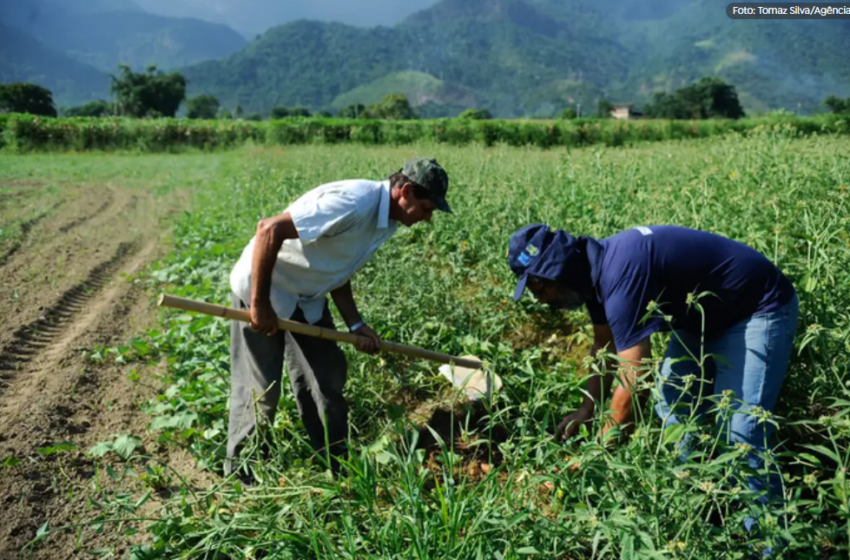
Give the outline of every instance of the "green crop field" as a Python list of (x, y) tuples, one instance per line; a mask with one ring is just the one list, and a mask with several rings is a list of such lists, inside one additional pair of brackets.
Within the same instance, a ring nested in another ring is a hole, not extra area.
[[(72, 176), (130, 182), (162, 190), (192, 188), (192, 207), (176, 216), (169, 252), (140, 275), (152, 300), (161, 291), (230, 306), (229, 272), (261, 218), (280, 213), (302, 193), (319, 184), (343, 178), (383, 178), (413, 154), (435, 157), (449, 172), (452, 215), (439, 214), (429, 223), (401, 229), (352, 282), (361, 313), (384, 339), (457, 355), (474, 354), (486, 360), (505, 385), (492, 401), (476, 408), (459, 402), (433, 363), (394, 355), (366, 356), (348, 347), (352, 461), (349, 475), (334, 482), (313, 456), (289, 387), (285, 382), (269, 461), (248, 457), (262, 483), (252, 488), (222, 477), (229, 384), (229, 326), (225, 320), (162, 309), (157, 327), (117, 345), (89, 349), (89, 359), (159, 374), (138, 383), (155, 383), (161, 394), (145, 403), (149, 432), (125, 435), (92, 450), (101, 469), (108, 469), (117, 489), (101, 493), (84, 518), (44, 530), (32, 549), (49, 549), (52, 538), (66, 530), (85, 538), (100, 531), (110, 536), (101, 553), (122, 549), (124, 558), (321, 559), (746, 558), (764, 541), (747, 535), (741, 523), (754, 496), (734, 478), (746, 451), (725, 446), (711, 431), (700, 429), (699, 452), (683, 461), (675, 451), (682, 430), (663, 432), (648, 405), (632, 438), (617, 447), (597, 440), (595, 429), (569, 443), (554, 442), (554, 426), (581, 402), (584, 379), (601, 365), (587, 358), (592, 333), (586, 311), (552, 312), (526, 295), (518, 304), (512, 301), (514, 282), (505, 258), (509, 234), (530, 222), (544, 222), (577, 235), (607, 236), (632, 226), (671, 223), (717, 232), (750, 244), (779, 264), (800, 292), (801, 313), (793, 359), (777, 414), (763, 419), (778, 424), (776, 461), (784, 472), (785, 509), (765, 512), (764, 537), (783, 536), (787, 558), (847, 558), (850, 533), (850, 227), (850, 163), (846, 136), (800, 137), (769, 128), (747, 135), (612, 148), (599, 146), (576, 149), (433, 145), (247, 147), (226, 153), (172, 155), (8, 155), (0, 157), (0, 179)], [(207, 484), (192, 483), (159, 458), (165, 449), (184, 449), (194, 461), (189, 470), (208, 471)], [(653, 335), (653, 355), (661, 357), (668, 334)]]

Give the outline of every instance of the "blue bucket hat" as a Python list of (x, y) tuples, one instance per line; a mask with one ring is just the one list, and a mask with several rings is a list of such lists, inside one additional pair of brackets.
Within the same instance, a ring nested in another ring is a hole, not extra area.
[(508, 257), (509, 266), (518, 279), (513, 300), (518, 301), (523, 294), (529, 275), (560, 282), (586, 296), (594, 294), (594, 286), (598, 277), (602, 252), (602, 246), (592, 238), (583, 236), (575, 237), (562, 230), (551, 230), (546, 224), (531, 224), (520, 229), (512, 235), (509, 242)]

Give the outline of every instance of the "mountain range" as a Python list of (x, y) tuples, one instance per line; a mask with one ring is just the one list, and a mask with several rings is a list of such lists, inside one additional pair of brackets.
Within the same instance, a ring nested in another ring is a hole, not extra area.
[[(658, 91), (670, 91), (712, 74), (734, 85), (749, 113), (782, 108), (803, 113), (817, 111), (826, 95), (850, 96), (850, 66), (845, 61), (850, 43), (850, 20), (729, 20), (725, 2), (711, 0), (442, 0), (390, 26), (366, 27), (303, 19), (272, 27), (248, 42), (228, 26), (192, 19), (149, 14), (151, 0), (30, 0), (27, 11), (15, 0), (0, 0), (0, 22), (16, 29), (13, 38), (0, 37), (0, 80), (11, 74), (63, 85), (62, 101), (83, 99), (98, 90), (97, 73), (114, 72), (119, 62), (139, 66), (155, 62), (162, 68), (176, 68), (189, 79), (189, 95), (214, 94), (226, 107), (267, 114), (275, 106), (298, 106), (335, 111), (345, 105), (374, 102), (386, 93), (404, 92), (428, 116), (453, 116), (466, 107), (485, 108), (500, 117), (550, 115), (566, 107), (578, 107), (582, 114), (594, 113), (597, 99), (644, 104)], [(83, 66), (69, 64), (58, 74), (56, 57), (70, 59)], [(229, 3), (222, 0), (209, 5), (213, 8)], [(251, 0), (258, 7), (269, 0)]]
[(170, 18), (145, 12), (131, 0), (0, 0), (0, 23), (4, 31), (0, 37), (0, 58), (3, 62), (0, 77), (3, 81), (31, 81), (47, 87), (61, 85), (55, 89), (55, 97), (62, 104), (85, 102), (93, 98), (108, 98), (110, 81), (107, 74), (116, 73), (120, 64), (126, 64), (138, 70), (153, 64), (162, 69), (173, 69), (206, 60), (224, 57), (241, 49), (247, 42), (240, 34), (225, 25), (189, 18)]

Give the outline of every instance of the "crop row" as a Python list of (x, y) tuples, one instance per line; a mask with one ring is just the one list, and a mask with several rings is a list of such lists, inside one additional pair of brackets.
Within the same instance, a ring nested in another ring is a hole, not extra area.
[(620, 146), (642, 142), (712, 137), (733, 132), (743, 134), (770, 129), (801, 136), (850, 133), (850, 121), (843, 115), (823, 115), (812, 117), (779, 117), (733, 120), (672, 121), (628, 121), (581, 119), (569, 121), (513, 121), (497, 120), (481, 121), (449, 119), (394, 121), (350, 119), (293, 118), (262, 122), (229, 120), (199, 121), (180, 119), (143, 120), (124, 118), (85, 118), (47, 119), (26, 115), (0, 115), (0, 149), (19, 152), (52, 151), (128, 150), (146, 152), (169, 152), (188, 148), (206, 150), (230, 148), (250, 143), (265, 145), (324, 144), (402, 145), (422, 141), (454, 145), (497, 145), (549, 147), (576, 147), (593, 145)]

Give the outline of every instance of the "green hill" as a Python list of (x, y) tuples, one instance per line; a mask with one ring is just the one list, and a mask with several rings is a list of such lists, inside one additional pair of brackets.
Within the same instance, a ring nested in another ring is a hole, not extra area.
[(412, 105), (419, 106), (431, 103), (442, 105), (461, 106), (474, 106), (476, 101), (474, 92), (467, 88), (450, 85), (428, 74), (420, 72), (408, 70), (387, 75), (364, 85), (355, 88), (338, 96), (331, 102), (331, 106), (336, 109), (359, 103), (365, 105), (373, 104), (381, 100), (385, 95), (395, 93), (405, 93)]
[(226, 106), (233, 107), (239, 103), (248, 112), (260, 111), (266, 113), (276, 106), (307, 106), (314, 110), (326, 107), (339, 95), (390, 73), (404, 69), (404, 64), (398, 54), (398, 45), (402, 40), (384, 28), (369, 30), (338, 24), (299, 21), (273, 28), (238, 52), (220, 61), (209, 61), (180, 69), (189, 81), (189, 95), (204, 93), (215, 95)]
[(100, 0), (88, 4), (90, 13), (64, 11), (85, 1), (75, 0), (56, 8), (58, 0), (0, 0), (0, 21), (13, 20), (54, 49), (111, 73), (121, 61), (138, 68), (154, 62), (163, 69), (179, 67), (189, 80), (189, 95), (212, 94), (231, 109), (240, 104), (245, 111), (267, 113), (275, 106), (305, 106), (313, 111), (332, 110), (356, 102), (367, 104), (387, 93), (406, 93), (425, 115), (454, 114), (467, 107), (485, 108), (498, 117), (549, 116), (566, 107), (580, 104), (584, 115), (595, 113), (597, 101), (603, 97), (615, 102), (647, 103), (656, 91), (671, 91), (713, 74), (735, 85), (748, 113), (781, 108), (815, 112), (826, 95), (850, 96), (850, 67), (845, 61), (850, 45), (850, 20), (730, 20), (720, 0), (489, 0), (444, 0), (392, 27), (367, 28), (302, 20), (275, 27), (248, 43), (230, 28), (188, 19), (164, 18), (133, 10), (132, 0)]
[(85, 3), (80, 0), (61, 4), (55, 0), (36, 0), (26, 5), (15, 0), (0, 0), (0, 21), (16, 27), (76, 60), (89, 64), (105, 72), (115, 72), (119, 64), (127, 64), (138, 69), (154, 63), (165, 70), (210, 59), (221, 58), (237, 51), (245, 45), (245, 39), (229, 27), (188, 18), (169, 18), (142, 12), (134, 3), (120, 0), (100, 0), (94, 3)]
[(603, 84), (626, 77), (628, 51), (602, 32), (606, 27), (595, 9), (578, 7), (573, 11), (582, 17), (562, 20), (545, 14), (529, 3), (518, 0), (447, 0), (391, 28), (364, 29), (338, 24), (300, 21), (273, 28), (239, 52), (221, 61), (207, 62), (182, 69), (190, 81), (192, 94), (211, 93), (228, 105), (241, 104), (246, 110), (266, 112), (276, 105), (304, 105), (316, 110), (332, 107), (337, 96), (396, 72), (410, 70), (433, 76), (444, 83), (473, 92), (475, 101), (497, 113), (508, 116), (551, 110), (583, 98), (589, 104)]
[(640, 35), (632, 35), (634, 52), (641, 54), (627, 80), (617, 91), (619, 95), (644, 101), (651, 91), (677, 88), (707, 75), (719, 75), (735, 86), (749, 110), (762, 110), (783, 107), (794, 110), (813, 111), (829, 93), (850, 94), (850, 66), (846, 62), (846, 54), (850, 48), (850, 20), (730, 20), (725, 13), (725, 6), (713, 0), (698, 0), (690, 3), (669, 18), (643, 23)]
[(75, 61), (54, 50), (19, 30), (0, 23), (0, 83), (29, 82), (38, 84), (51, 90), (57, 105), (72, 105), (99, 98), (105, 99), (109, 94), (110, 79), (91, 66)]

